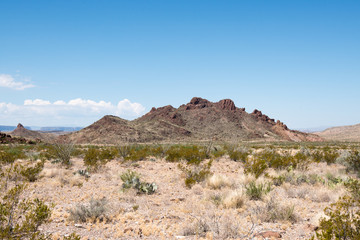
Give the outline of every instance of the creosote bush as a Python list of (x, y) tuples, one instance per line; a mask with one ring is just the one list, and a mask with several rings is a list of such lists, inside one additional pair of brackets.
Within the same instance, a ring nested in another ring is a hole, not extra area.
[(359, 211), (360, 204), (359, 200), (356, 200), (350, 196), (345, 196), (335, 203), (325, 209), (325, 213), (328, 218), (321, 218), (320, 223), (319, 229), (315, 236), (312, 239), (326, 240), (331, 239), (344, 239), (355, 240), (360, 239), (360, 209)]
[(182, 146), (174, 145), (176, 146), (171, 146), (166, 152), (166, 160), (170, 162), (178, 162), (182, 160), (184, 160), (191, 164), (199, 164), (207, 157), (206, 150), (208, 150), (203, 147), (200, 147), (195, 145), (191, 146)]
[(28, 199), (23, 197), (27, 185), (21, 182), (16, 181), (10, 188), (8, 182), (14, 176), (20, 175), (20, 168), (11, 166), (0, 170), (0, 175), (1, 179), (0, 184), (0, 239), (48, 239), (45, 235), (40, 232), (38, 228), (49, 220), (52, 206), (47, 205), (39, 199)]
[(248, 158), (244, 166), (244, 172), (247, 174), (253, 174), (257, 178), (264, 174), (267, 175), (266, 171), (268, 168), (279, 169), (277, 170), (285, 169), (289, 171), (294, 169), (299, 168), (306, 171), (308, 165), (311, 162), (309, 157), (305, 154), (300, 151), (293, 156), (287, 153), (280, 154), (272, 150), (267, 149), (253, 155), (251, 159)]
[(102, 151), (99, 149), (93, 148), (89, 148), (86, 153), (83, 160), (84, 161), (84, 165), (86, 166), (88, 171), (92, 172), (96, 172), (98, 170), (104, 165), (106, 164), (107, 160), (105, 157), (105, 155), (101, 155)]
[(0, 164), (6, 164), (13, 163), (15, 160), (15, 155), (11, 153), (4, 151), (0, 151)]
[(187, 188), (191, 188), (194, 184), (202, 182), (212, 175), (212, 172), (210, 171), (212, 164), (212, 160), (210, 160), (206, 163), (202, 162), (203, 163), (193, 163), (189, 162), (185, 165), (183, 164), (179, 164), (178, 166), (181, 171), (185, 174), (185, 184)]
[(355, 240), (360, 239), (360, 181), (355, 179), (349, 179), (345, 184), (350, 194), (351, 195), (346, 195), (338, 200), (337, 202), (330, 205), (330, 207), (325, 208), (324, 212), (327, 217), (320, 219), (319, 229), (317, 230), (316, 235), (310, 239), (326, 240), (337, 239)]
[(314, 151), (311, 155), (313, 159), (314, 162), (326, 162), (328, 165), (331, 164), (335, 163), (337, 159), (340, 155), (338, 151), (328, 148), (330, 147), (326, 147), (321, 150)]
[(36, 164), (37, 165), (31, 166), (21, 166), (20, 174), (30, 182), (35, 182), (38, 178), (41, 171), (43, 170), (44, 166), (44, 161), (41, 161)]

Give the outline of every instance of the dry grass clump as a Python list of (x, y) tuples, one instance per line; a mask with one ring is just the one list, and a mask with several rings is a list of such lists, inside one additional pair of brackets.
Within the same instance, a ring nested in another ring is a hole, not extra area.
[(281, 201), (280, 201), (273, 196), (268, 199), (263, 207), (259, 206), (254, 209), (254, 211), (258, 219), (264, 222), (269, 222), (288, 221), (292, 223), (296, 223), (298, 218), (294, 210), (295, 210), (294, 205), (282, 205)]
[(308, 195), (309, 191), (309, 187), (305, 185), (301, 186), (297, 188), (298, 187), (290, 186), (289, 184), (285, 184), (284, 187), (286, 191), (288, 197), (290, 198), (294, 198), (305, 199)]
[(240, 234), (241, 226), (240, 228), (239, 220), (236, 215), (230, 212), (225, 212), (221, 214), (217, 214), (211, 211), (212, 212), (207, 212), (203, 213), (199, 216), (191, 216), (193, 217), (192, 221), (187, 222), (180, 231), (179, 234), (183, 236), (189, 236), (206, 237), (206, 239), (235, 239), (241, 237)]
[(238, 191), (232, 191), (230, 192), (224, 197), (222, 202), (224, 207), (229, 208), (240, 208), (244, 205), (245, 201), (245, 197), (243, 193), (237, 190)]
[(215, 174), (208, 178), (206, 183), (209, 188), (214, 189), (220, 189), (226, 187), (231, 187), (233, 184), (231, 180), (227, 177), (222, 175), (216, 174)]
[(90, 221), (95, 222), (96, 220), (103, 221), (107, 218), (106, 214), (108, 210), (106, 204), (107, 206), (107, 200), (106, 198), (98, 199), (93, 199), (93, 198), (86, 204), (78, 204), (75, 208), (70, 210), (70, 214), (69, 218), (71, 221), (78, 222), (83, 222)]
[(331, 198), (328, 191), (324, 189), (315, 189), (309, 193), (309, 197), (312, 201), (317, 202), (330, 202), (331, 200)]

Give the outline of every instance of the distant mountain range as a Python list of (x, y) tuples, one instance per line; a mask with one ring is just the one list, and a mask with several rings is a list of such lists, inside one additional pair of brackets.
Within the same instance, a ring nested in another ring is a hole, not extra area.
[[(38, 131), (49, 132), (69, 132), (78, 131), (82, 129), (82, 127), (46, 127), (28, 126), (24, 126), (25, 129)], [(9, 132), (14, 130), (18, 127), (16, 126), (10, 126), (0, 125), (0, 131), (5, 132)]]
[[(130, 121), (115, 116), (107, 115), (89, 126), (84, 128), (78, 127), (25, 127), (19, 123), (17, 127), (11, 126), (0, 126), (0, 131), (5, 131), (0, 142), (25, 141), (21, 139), (49, 142), (58, 141), (66, 141), (78, 144), (117, 144), (140, 143), (174, 143), (200, 141), (222, 141), (226, 142), (249, 141), (346, 141), (360, 142), (360, 124), (350, 126), (334, 127), (313, 133), (307, 133), (303, 131), (292, 130), (279, 120), (276, 121), (256, 109), (251, 113), (247, 113), (244, 108), (237, 108), (231, 99), (225, 99), (218, 102), (212, 102), (195, 96), (189, 103), (181, 105), (178, 109), (170, 105), (151, 109), (151, 111), (137, 119)], [(10, 135), (18, 138), (11, 139)]]
[[(0, 131), (3, 132), (8, 132), (12, 131), (16, 129), (16, 126), (12, 126), (0, 125)], [(31, 127), (27, 126), (25, 126), (25, 128), (31, 130)]]
[(323, 131), (314, 133), (322, 137), (327, 140), (340, 141), (352, 141), (359, 142), (360, 140), (360, 124), (355, 124), (357, 125), (342, 126), (329, 128)]

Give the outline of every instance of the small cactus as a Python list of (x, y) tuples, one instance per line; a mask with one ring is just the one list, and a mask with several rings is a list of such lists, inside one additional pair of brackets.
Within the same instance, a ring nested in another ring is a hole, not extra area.
[(124, 173), (119, 177), (121, 178), (123, 182), (122, 187), (125, 189), (133, 188), (136, 189), (139, 194), (145, 193), (146, 194), (153, 194), (157, 189), (157, 185), (154, 183), (141, 182), (140, 180), (140, 176), (134, 171), (128, 170), (128, 171)]

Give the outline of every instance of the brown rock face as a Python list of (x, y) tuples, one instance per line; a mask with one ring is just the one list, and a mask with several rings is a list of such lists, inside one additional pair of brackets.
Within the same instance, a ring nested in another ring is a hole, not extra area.
[(190, 102), (186, 105), (186, 110), (196, 109), (200, 109), (208, 107), (212, 105), (213, 104), (209, 101), (208, 100), (197, 97), (193, 97), (195, 98), (192, 98)]
[(225, 99), (220, 101), (219, 100), (218, 104), (221, 109), (233, 111), (237, 109), (236, 108), (234, 102), (230, 99)]
[(15, 137), (15, 138), (7, 134), (3, 133), (0, 132), (0, 144), (18, 143), (23, 144), (34, 144), (37, 142), (30, 140), (28, 140), (24, 138)]
[(250, 114), (253, 116), (258, 120), (266, 122), (273, 124), (275, 123), (275, 120), (268, 117), (267, 115), (263, 114), (262, 113), (262, 112), (256, 109)]

